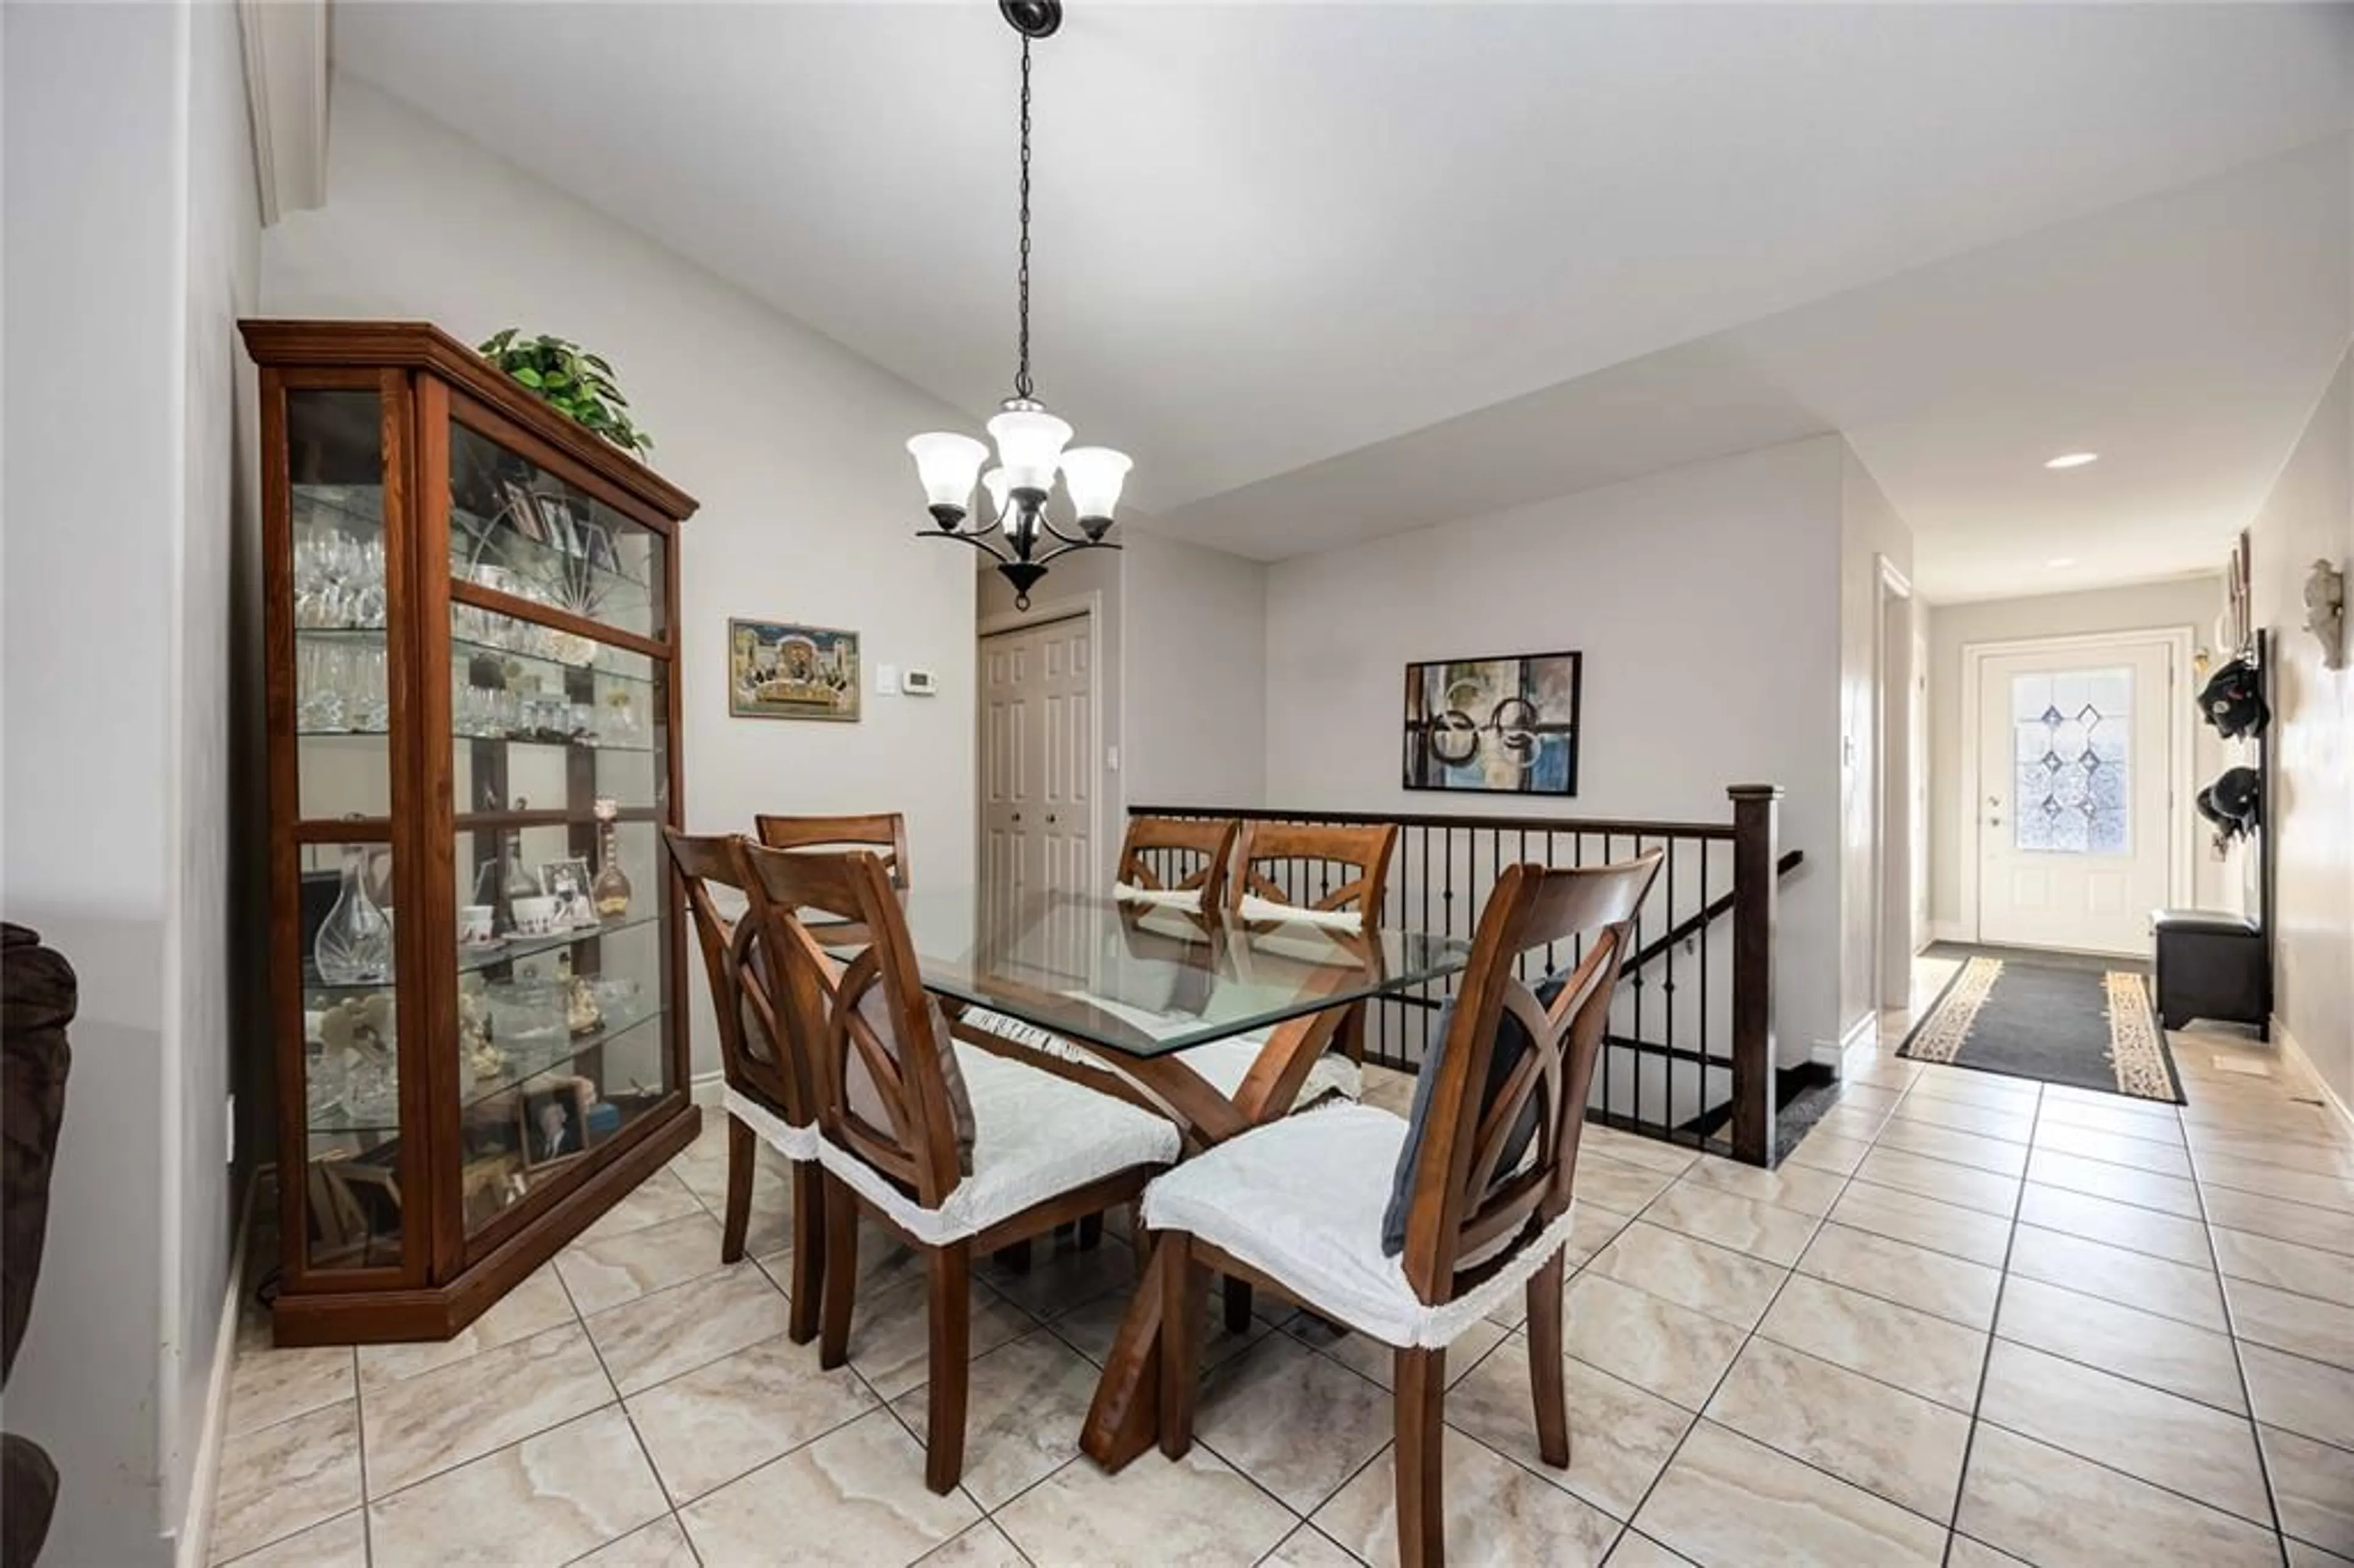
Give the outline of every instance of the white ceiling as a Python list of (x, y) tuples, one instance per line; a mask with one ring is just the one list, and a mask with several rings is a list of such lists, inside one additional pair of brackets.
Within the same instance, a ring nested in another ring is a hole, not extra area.
[[(2317, 144), (2222, 175), (1915, 270), (1175, 509), (1154, 524), (1245, 555), (1289, 555), (1485, 513), (1811, 434), (1841, 430), (1916, 533), (1915, 585), (1935, 600), (1995, 597), (2213, 569), (2269, 486), (2346, 346), (2354, 266), (2349, 249), (2349, 151), (2342, 140)], [(2102, 454), (2096, 465), (2056, 473), (2044, 459), (2086, 449)]]
[[(1169, 528), (1272, 558), (1548, 493), (1828, 428), (1843, 429), (1920, 535), (1920, 586), (1934, 599), (2069, 585), (2203, 565), (2261, 493), (2346, 339), (2349, 305), (2346, 143), (2283, 157), (2346, 130), (2354, 11), (2327, 7), (1133, 5), (1077, 0), (1061, 35), (1038, 48), (1035, 355), (1040, 394), (1093, 440), (1136, 453), (1135, 500)], [(386, 5), (345, 2), (336, 9), (336, 61), (979, 417), (1010, 380), (1013, 39), (989, 5)], [(2105, 461), (2070, 476), (2044, 473), (2042, 457), (2087, 445)], [(2081, 566), (2064, 585), (2042, 563), (2065, 553)]]

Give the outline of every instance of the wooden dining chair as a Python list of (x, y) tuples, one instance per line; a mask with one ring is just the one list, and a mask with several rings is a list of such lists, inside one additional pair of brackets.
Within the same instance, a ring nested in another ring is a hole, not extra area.
[[(1379, 929), (1390, 863), (1399, 832), (1395, 825), (1324, 826), (1255, 821), (1244, 825), (1225, 902), (1230, 918), (1245, 924), (1298, 923), (1318, 927), (1341, 948), (1352, 952)], [(1336, 1035), (1343, 1054), (1320, 1056), (1302, 1084), (1293, 1103), (1304, 1107), (1333, 1095), (1354, 1101), (1362, 1091), (1363, 1008), (1355, 1007)], [(1230, 1098), (1239, 1092), (1266, 1042), (1265, 1035), (1248, 1034), (1182, 1052), (1182, 1058)], [(1270, 875), (1280, 869), (1295, 885), (1288, 888)]]
[(1115, 895), (1120, 898), (1208, 914), (1223, 910), (1228, 866), (1240, 825), (1236, 820), (1131, 816), (1128, 823), (1116, 872)]
[[(1579, 870), (1513, 865), (1500, 874), (1479, 923), (1470, 960), (1432, 1054), (1423, 1064), (1410, 1119), (1363, 1105), (1331, 1108), (1256, 1128), (1157, 1179), (1145, 1193), (1144, 1220), (1162, 1250), (1161, 1448), (1173, 1459), (1190, 1449), (1196, 1392), (1202, 1268), (1210, 1267), (1272, 1287), (1335, 1322), (1393, 1347), (1399, 1562), (1411, 1568), (1444, 1563), (1441, 1441), (1446, 1347), (1516, 1290), (1526, 1290), (1530, 1367), (1541, 1457), (1565, 1468), (1570, 1448), (1563, 1379), (1563, 1294), (1576, 1158), (1585, 1104), (1631, 923), (1662, 859), (1656, 849), (1629, 863)], [(1582, 962), (1533, 994), (1513, 972), (1523, 951), (1581, 936), (1589, 938)]]
[[(758, 814), (754, 818), (756, 838), (767, 848), (801, 852), (838, 852), (854, 848), (868, 848), (885, 863), (892, 887), (904, 894), (912, 885), (905, 815), (896, 812), (849, 815), (797, 816)], [(864, 934), (838, 927), (818, 933), (830, 942), (864, 942)]]
[[(1129, 819), (1116, 871), (1114, 895), (1125, 905), (1162, 907), (1214, 917), (1223, 910), (1227, 863), (1241, 824), (1233, 819), (1186, 819), (1142, 816)], [(992, 1009), (975, 1006), (960, 1012), (957, 1027), (966, 1037), (1095, 1088), (1151, 1108), (1157, 1104), (1112, 1063), (1058, 1034)]]
[[(1180, 1136), (1168, 1119), (1034, 1068), (951, 1040), (943, 1013), (924, 990), (903, 914), (882, 860), (864, 851), (832, 853), (775, 850), (742, 845), (753, 908), (785, 973), (790, 1008), (817, 1083), (827, 1230), (820, 1365), (837, 1368), (847, 1359), (862, 1214), (926, 1257), (930, 1292), (927, 1486), (944, 1495), (961, 1477), (970, 1346), (970, 1277), (972, 1255), (1019, 1244), (1137, 1197), (1150, 1176), (1178, 1157)], [(844, 964), (823, 949), (805, 917), (810, 912), (864, 927), (872, 942)]]
[(901, 812), (849, 815), (795, 815), (757, 814), (754, 820), (756, 835), (760, 845), (774, 849), (840, 851), (856, 847), (870, 848), (884, 863), (893, 886), (904, 892), (909, 885), (909, 858), (905, 818)]
[(721, 1260), (735, 1264), (744, 1254), (757, 1161), (757, 1139), (777, 1150), (789, 1162), (791, 1203), (790, 1338), (800, 1344), (815, 1338), (822, 1292), (823, 1201), (818, 1169), (816, 1097), (802, 1057), (787, 1033), (776, 966), (768, 959), (760, 921), (743, 916), (730, 920), (712, 894), (715, 887), (729, 889), (749, 903), (736, 836), (691, 836), (665, 827), (663, 840), (682, 879), (713, 998), (719, 1037), (728, 1138), (726, 1197)]

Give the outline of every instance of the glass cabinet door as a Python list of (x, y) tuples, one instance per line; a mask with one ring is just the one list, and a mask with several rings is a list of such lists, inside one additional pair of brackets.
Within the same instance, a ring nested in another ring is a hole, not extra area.
[(669, 677), (666, 641), (668, 539), (465, 425), (450, 425), (451, 720), (448, 744), (454, 805), (460, 1197), (469, 1240), (679, 1090), (672, 1046), (673, 897), (658, 836), (670, 810)]
[(451, 568), (453, 577), (620, 632), (658, 639), (666, 635), (668, 550), (665, 537), (598, 498), (531, 463), (474, 429), (455, 422), (450, 428)]
[(285, 395), (290, 526), (280, 591), (292, 597), (271, 609), (292, 626), (292, 768), (297, 821), (291, 831), (294, 886), (278, 894), (297, 913), (302, 1033), (300, 1082), (281, 1092), (300, 1096), (306, 1136), (301, 1257), (311, 1271), (396, 1267), (403, 1262), (399, 1023), (393, 957), (397, 900), (391, 824), (395, 778), (390, 736), (392, 639), (382, 397), (374, 390), (292, 388)]

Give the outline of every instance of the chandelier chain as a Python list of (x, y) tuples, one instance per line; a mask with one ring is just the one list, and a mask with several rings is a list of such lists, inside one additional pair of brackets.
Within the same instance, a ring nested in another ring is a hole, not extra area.
[(1017, 370), (1014, 382), (1014, 395), (1026, 400), (1033, 396), (1030, 357), (1031, 163), (1032, 96), (1030, 40), (1025, 35), (1022, 45), (1020, 104), (1019, 245)]

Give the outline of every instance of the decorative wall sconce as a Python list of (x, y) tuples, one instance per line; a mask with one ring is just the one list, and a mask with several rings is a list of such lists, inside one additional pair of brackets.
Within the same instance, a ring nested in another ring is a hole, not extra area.
[(2306, 610), (2305, 628), (2321, 641), (2324, 666), (2334, 671), (2344, 666), (2347, 574), (2325, 559), (2316, 559), (2311, 567), (2302, 591)]

